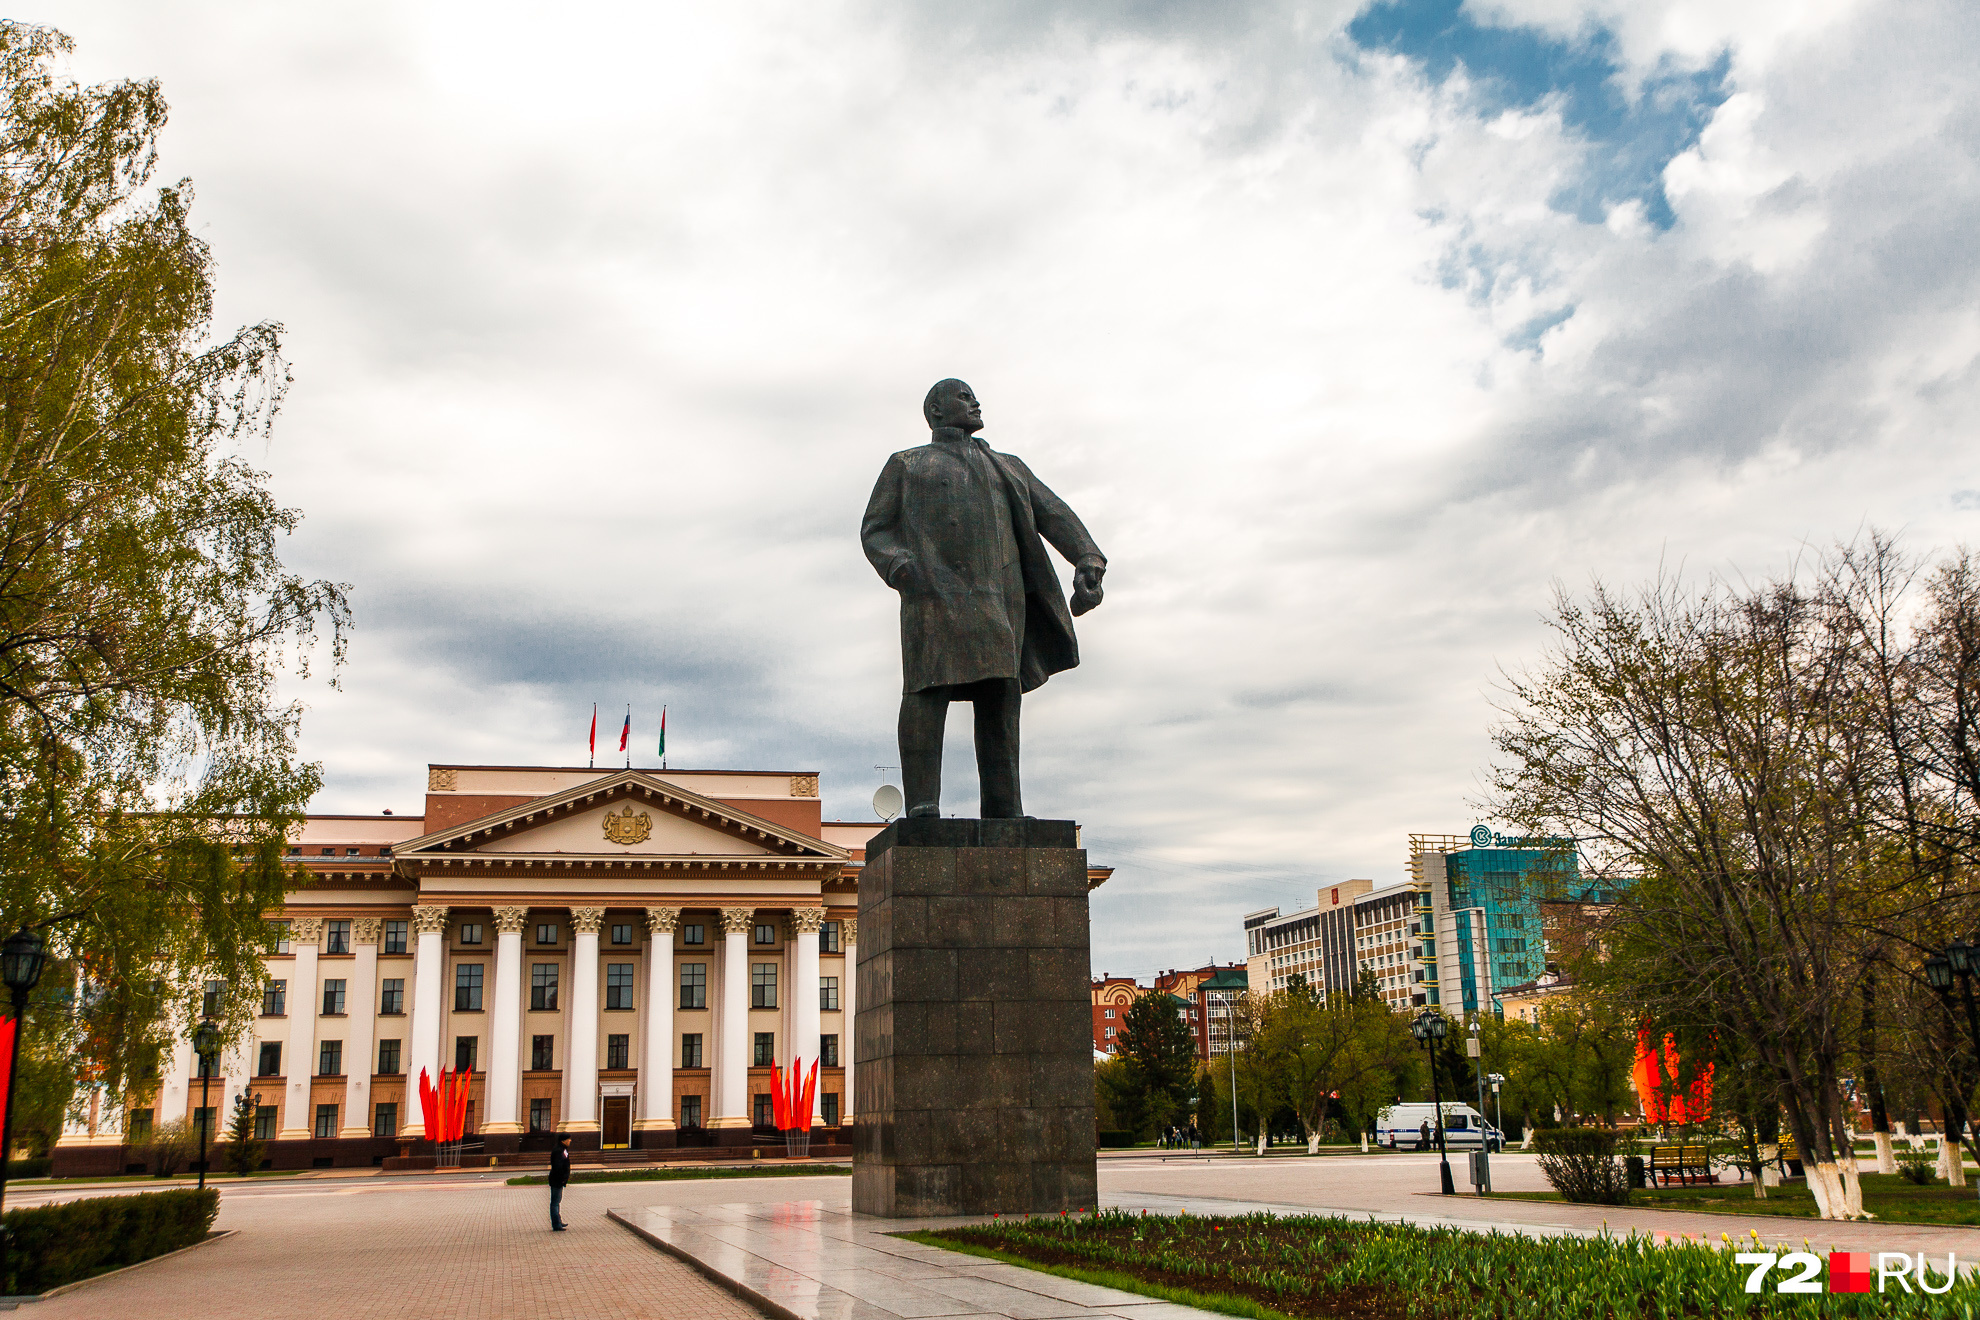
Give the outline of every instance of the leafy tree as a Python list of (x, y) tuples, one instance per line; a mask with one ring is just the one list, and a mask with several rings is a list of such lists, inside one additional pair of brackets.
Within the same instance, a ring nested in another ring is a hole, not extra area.
[(289, 378), (272, 322), (211, 340), (214, 261), (190, 221), (191, 186), (148, 188), (167, 106), (155, 81), (77, 87), (51, 70), (72, 44), (52, 30), (0, 21), (0, 500), (0, 926), (43, 929), (56, 959), (28, 1016), (28, 1034), (117, 1101), (197, 1015), (205, 983), (220, 983), (218, 1010), (236, 1035), (247, 1030), (269, 936), (262, 916), (286, 894), (285, 833), (319, 785), (320, 772), (296, 756), (299, 707), (276, 692), (284, 665), (303, 671), (325, 623), (333, 664), (340, 658), (347, 615), (342, 587), (300, 579), (281, 565), (276, 542), (298, 524), (236, 448), (268, 433)]
[(265, 1154), (265, 1143), (257, 1138), (255, 1122), (258, 1097), (245, 1092), (237, 1093), (232, 1106), (226, 1136), (225, 1161), (229, 1171), (244, 1177), (259, 1170)]
[(1109, 1097), (1117, 1117), (1127, 1118), (1130, 1109), (1136, 1120), (1134, 1128), (1144, 1139), (1168, 1124), (1186, 1123), (1193, 1109), (1198, 1062), (1192, 1033), (1180, 1014), (1175, 997), (1165, 991), (1151, 990), (1139, 994), (1128, 1006), (1116, 1038), (1123, 1065), (1118, 1098)]
[(1268, 1001), (1255, 1046), (1268, 1066), (1279, 1101), (1292, 1109), (1312, 1148), (1324, 1133), (1329, 1114), (1337, 1110), (1361, 1126), (1379, 1110), (1413, 1069), (1414, 1043), (1403, 1020), (1378, 999), (1350, 994), (1322, 1002), (1299, 982)]

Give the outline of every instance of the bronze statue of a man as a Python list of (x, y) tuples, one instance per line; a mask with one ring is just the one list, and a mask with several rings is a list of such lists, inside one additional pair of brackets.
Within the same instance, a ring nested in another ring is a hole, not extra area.
[[(959, 700), (973, 703), (982, 818), (1014, 818), (1023, 816), (1019, 778), (1020, 695), (1080, 661), (1071, 620), (1100, 604), (1106, 561), (1077, 516), (1015, 456), (994, 451), (974, 435), (983, 428), (980, 404), (964, 381), (946, 378), (930, 389), (922, 409), (932, 432), (929, 444), (891, 455), (876, 484), (862, 523), (863, 549), (883, 580), (900, 593), (903, 687), (898, 735), (908, 816), (939, 816), (942, 747), (948, 704)], [(1048, 542), (1075, 566), (1075, 588), (1069, 609), (1058, 576), (1043, 546)]]

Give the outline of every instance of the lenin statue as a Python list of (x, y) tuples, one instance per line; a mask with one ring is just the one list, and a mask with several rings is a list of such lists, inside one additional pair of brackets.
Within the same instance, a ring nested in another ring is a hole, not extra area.
[[(964, 381), (947, 378), (930, 389), (922, 409), (932, 433), (928, 444), (891, 455), (877, 481), (861, 526), (864, 551), (882, 579), (900, 594), (903, 686), (898, 735), (908, 816), (939, 816), (942, 741), (950, 701), (972, 702), (983, 818), (1022, 818), (1019, 772), (1020, 696), (1079, 662), (1072, 620), (1101, 603), (1106, 560), (1076, 515), (1016, 457), (993, 450), (974, 434), (983, 428), (980, 404)], [(1048, 542), (1076, 567), (1071, 608), (1044, 546)]]

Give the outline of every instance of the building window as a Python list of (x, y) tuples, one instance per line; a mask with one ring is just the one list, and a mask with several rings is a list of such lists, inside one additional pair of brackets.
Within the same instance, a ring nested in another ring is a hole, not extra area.
[(264, 989), (262, 1012), (263, 1016), (283, 1016), (286, 1011), (286, 980), (268, 980)]
[(839, 1093), (827, 1092), (820, 1099), (820, 1117), (824, 1126), (833, 1127), (839, 1126)]
[(531, 981), (531, 1010), (552, 1011), (558, 1009), (558, 982), (559, 968), (557, 964), (532, 964)]
[(605, 1009), (610, 1010), (629, 1010), (634, 1008), (634, 964), (607, 964)]
[(701, 1033), (684, 1033), (682, 1037), (681, 1067), (685, 1069), (698, 1069), (703, 1067), (703, 1037)]
[(754, 1108), (754, 1124), (759, 1127), (770, 1127), (773, 1121), (774, 1104), (772, 1095), (765, 1093), (759, 1093), (753, 1096)]
[(396, 1102), (377, 1103), (374, 1108), (374, 1136), (388, 1138), (396, 1136), (398, 1124), (397, 1113), (398, 1106)]
[(259, 1056), (256, 1076), (281, 1076), (281, 1060), (282, 1044), (278, 1042), (261, 1042), (259, 1049)]
[(552, 1128), (551, 1098), (532, 1098), (529, 1103), (529, 1131), (534, 1132), (547, 1132)]
[(337, 1116), (338, 1106), (334, 1104), (320, 1104), (316, 1106), (315, 1117), (314, 1136), (319, 1139), (334, 1138), (337, 1134)]
[(398, 1075), (401, 1070), (401, 1041), (397, 1039), (387, 1039), (379, 1041), (378, 1063), (377, 1072), (382, 1075)]
[(754, 1037), (754, 1066), (762, 1067), (775, 1066), (774, 1032), (755, 1032)]
[(345, 1011), (346, 983), (345, 979), (328, 979), (323, 983), (322, 1002), (322, 1015), (343, 1015)]
[(275, 953), (279, 955), (286, 955), (292, 953), (290, 938), (291, 922), (287, 920), (269, 922), (275, 941)]
[(482, 1006), (483, 968), (480, 964), (464, 963), (456, 966), (456, 991), (454, 1007), (455, 1011), (479, 1011)]
[(605, 1067), (610, 1070), (623, 1070), (629, 1068), (629, 1034), (608, 1034), (606, 1052)]
[(840, 1007), (839, 1000), (839, 977), (820, 977), (819, 1004), (821, 1011), (838, 1011)]
[(841, 923), (837, 921), (827, 921), (822, 924), (820, 932), (820, 953), (841, 953)]
[(554, 1070), (554, 1035), (532, 1035), (531, 1054), (531, 1071), (547, 1071)]
[(403, 1015), (404, 978), (385, 978), (382, 983), (379, 1011), (381, 1015)]
[(330, 954), (350, 954), (351, 921), (347, 920), (331, 920), (326, 923), (326, 942), (325, 953)]
[(319, 1076), (338, 1076), (342, 1074), (342, 1041), (326, 1040), (319, 1043)]
[(834, 1067), (840, 1065), (839, 1050), (840, 1036), (834, 1032), (820, 1035), (820, 1067)]
[(464, 923), (459, 926), (459, 942), (464, 945), (480, 945), (483, 941), (483, 927), (477, 923)]
[(757, 1009), (777, 1008), (777, 965), (773, 963), (756, 963), (751, 966), (751, 1007)]
[(149, 1108), (131, 1109), (126, 1128), (127, 1144), (135, 1145), (142, 1144), (149, 1138), (153, 1124), (153, 1110)]
[(554, 923), (541, 923), (536, 926), (535, 942), (541, 945), (555, 945), (558, 940), (558, 926)]
[(1115, 1017), (1115, 1010), (1111, 1009), (1106, 1009), (1104, 1012), (1104, 1020), (1113, 1020)]
[(256, 1107), (254, 1128), (256, 1140), (265, 1141), (273, 1140), (276, 1134), (278, 1110), (276, 1106), (261, 1105)]
[(220, 1016), (225, 987), (222, 981), (206, 981), (202, 997), (202, 1015), (207, 1018)]
[(682, 927), (682, 943), (686, 945), (698, 946), (706, 944), (705, 931), (705, 926), (698, 924), (689, 924)]
[(614, 945), (631, 945), (633, 941), (633, 926), (629, 924), (613, 924), (610, 929), (610, 942)]
[(682, 1096), (680, 1102), (681, 1109), (680, 1126), (684, 1128), (699, 1129), (702, 1124), (702, 1096)]
[(766, 946), (775, 944), (775, 927), (771, 924), (756, 924), (754, 928), (754, 944)]
[(680, 998), (679, 1007), (683, 1009), (704, 1009), (706, 1005), (706, 990), (707, 968), (705, 964), (687, 963), (680, 966)]
[(407, 952), (408, 932), (409, 922), (401, 920), (386, 920), (383, 927), (383, 944), (381, 953), (402, 955)]
[(471, 1036), (456, 1037), (455, 1071), (470, 1073), (477, 1068), (478, 1038)]

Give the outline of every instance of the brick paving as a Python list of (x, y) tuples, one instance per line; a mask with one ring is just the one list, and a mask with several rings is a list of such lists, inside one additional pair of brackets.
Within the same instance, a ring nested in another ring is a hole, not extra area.
[[(546, 1320), (652, 1317), (668, 1320), (761, 1320), (762, 1313), (604, 1217), (612, 1205), (703, 1199), (719, 1188), (720, 1200), (798, 1199), (824, 1191), (811, 1179), (671, 1184), (578, 1184), (563, 1199), (568, 1233), (548, 1232), (547, 1188), (510, 1188), (493, 1181), (427, 1187), (387, 1182), (224, 1192), (217, 1227), (243, 1230), (233, 1237), (17, 1311), (38, 1320), (190, 1320), (394, 1317), (423, 1320), (494, 1317)], [(845, 1178), (830, 1190), (842, 1196)]]

